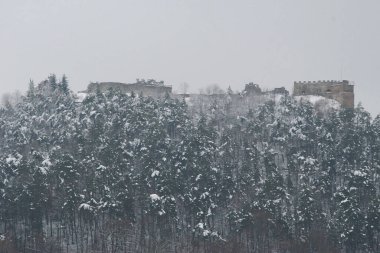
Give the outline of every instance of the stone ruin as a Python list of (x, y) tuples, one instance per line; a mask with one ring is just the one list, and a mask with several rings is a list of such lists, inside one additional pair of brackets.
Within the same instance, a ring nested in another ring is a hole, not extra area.
[(91, 83), (88, 85), (86, 93), (94, 93), (98, 91), (102, 92), (106, 92), (108, 90), (112, 89), (116, 91), (121, 91), (119, 92), (130, 94), (135, 93), (136, 95), (140, 95), (149, 96), (155, 98), (162, 98), (167, 94), (172, 95), (172, 86), (165, 85), (163, 81), (156, 81), (152, 79), (145, 80), (143, 79), (137, 79), (135, 83), (130, 83), (108, 82), (101, 82)]
[[(283, 87), (267, 91), (263, 91), (258, 84), (250, 83), (246, 84), (244, 89), (241, 93), (211, 94), (172, 94), (172, 86), (165, 85), (163, 81), (158, 82), (152, 79), (145, 80), (143, 79), (137, 79), (136, 83), (103, 82), (89, 83), (86, 93), (93, 93), (98, 91), (105, 92), (110, 89), (117, 90), (129, 94), (134, 93), (137, 95), (149, 96), (155, 98), (161, 98), (167, 95), (176, 98), (187, 98), (202, 104), (207, 107), (214, 101), (218, 100), (224, 103), (227, 102), (233, 107), (240, 108), (244, 107), (251, 109), (264, 102), (271, 99), (277, 95), (289, 95), (289, 92)], [(320, 81), (294, 82), (293, 96), (308, 96), (306, 95), (320, 96), (338, 101), (344, 108), (354, 108), (354, 85), (346, 80), (341, 81)]]

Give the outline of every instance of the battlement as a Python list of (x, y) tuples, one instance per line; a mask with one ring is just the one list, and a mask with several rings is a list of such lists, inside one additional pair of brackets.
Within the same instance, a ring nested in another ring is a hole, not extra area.
[(319, 84), (317, 85), (323, 84), (340, 85), (345, 84), (347, 85), (351, 83), (347, 80), (319, 80), (317, 81), (296, 81), (293, 83), (298, 84)]
[(321, 80), (319, 81), (299, 81), (294, 82), (294, 89), (293, 94), (294, 96), (313, 95), (327, 97), (325, 98), (333, 99), (341, 103), (343, 107), (348, 108), (354, 108), (354, 85), (347, 80), (338, 81), (336, 80)]

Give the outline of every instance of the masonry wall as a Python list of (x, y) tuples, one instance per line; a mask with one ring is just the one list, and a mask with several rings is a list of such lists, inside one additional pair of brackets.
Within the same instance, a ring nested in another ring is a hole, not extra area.
[(87, 92), (92, 93), (96, 92), (98, 90), (102, 91), (100, 92), (105, 92), (110, 89), (121, 91), (123, 93), (131, 93), (133, 92), (138, 95), (141, 94), (144, 96), (148, 96), (156, 98), (164, 97), (168, 92), (169, 96), (172, 92), (172, 87), (170, 86), (158, 85), (149, 85), (136, 83), (130, 84), (121, 83), (113, 82), (103, 82), (99, 83), (91, 83), (88, 85)]
[(294, 82), (294, 89), (293, 96), (312, 95), (316, 95), (325, 97), (331, 99), (333, 99), (341, 103), (343, 107), (348, 108), (354, 108), (354, 86), (350, 84), (346, 79), (342, 81), (319, 81), (309, 82)]

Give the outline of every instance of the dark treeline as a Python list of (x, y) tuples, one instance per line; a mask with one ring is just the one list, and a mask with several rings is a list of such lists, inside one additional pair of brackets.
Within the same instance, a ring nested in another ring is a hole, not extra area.
[(112, 91), (90, 95), (81, 103), (76, 102), (65, 77), (61, 81), (51, 75), (48, 80), (37, 87), (31, 84), (27, 93), (17, 105), (6, 104), (0, 111), (0, 252), (8, 253), (21, 252), (190, 252), (277, 253), (380, 252), (380, 202), (379, 198), (380, 146), (380, 117), (373, 119), (360, 105), (356, 108), (319, 112), (309, 103), (298, 103), (286, 95), (278, 102), (270, 101), (242, 115), (230, 115), (224, 106), (212, 106), (201, 114), (189, 116), (186, 102), (169, 98), (158, 100), (133, 95), (129, 96)]

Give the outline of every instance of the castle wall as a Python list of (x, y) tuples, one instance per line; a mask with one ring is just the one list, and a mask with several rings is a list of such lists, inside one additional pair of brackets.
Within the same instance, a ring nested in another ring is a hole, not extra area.
[(354, 86), (350, 84), (346, 79), (342, 81), (328, 81), (298, 82), (294, 82), (294, 90), (293, 95), (295, 96), (312, 95), (316, 95), (325, 97), (331, 99), (333, 99), (341, 103), (343, 107), (348, 108), (354, 108)]
[(170, 86), (158, 85), (151, 85), (136, 83), (129, 84), (113, 82), (103, 82), (99, 83), (92, 83), (88, 85), (87, 92), (92, 93), (96, 92), (98, 90), (102, 92), (105, 92), (110, 89), (121, 91), (123, 93), (131, 93), (133, 92), (138, 95), (141, 94), (144, 96), (148, 96), (156, 98), (164, 97), (167, 93), (170, 94), (172, 93), (172, 87)]

